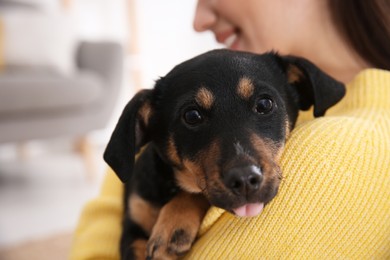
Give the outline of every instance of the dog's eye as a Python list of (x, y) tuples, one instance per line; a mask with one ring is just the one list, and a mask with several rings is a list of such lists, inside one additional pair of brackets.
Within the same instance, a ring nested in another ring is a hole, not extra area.
[(273, 101), (269, 98), (262, 98), (258, 100), (257, 100), (255, 108), (256, 112), (263, 115), (271, 112), (274, 106), (274, 105)]
[(183, 117), (185, 122), (190, 125), (193, 126), (199, 124), (203, 121), (203, 118), (199, 111), (195, 109), (193, 109), (185, 112)]

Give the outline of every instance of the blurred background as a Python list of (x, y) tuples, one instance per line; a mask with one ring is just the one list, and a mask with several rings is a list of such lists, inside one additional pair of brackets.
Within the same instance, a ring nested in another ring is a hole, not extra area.
[(83, 206), (85, 202), (97, 195), (103, 177), (107, 167), (102, 159), (102, 153), (122, 108), (138, 89), (153, 87), (154, 81), (165, 74), (175, 65), (202, 52), (219, 47), (210, 33), (196, 34), (192, 28), (192, 19), (196, 4), (194, 0), (0, 0), (0, 259), (66, 259), (72, 238), (72, 234)]

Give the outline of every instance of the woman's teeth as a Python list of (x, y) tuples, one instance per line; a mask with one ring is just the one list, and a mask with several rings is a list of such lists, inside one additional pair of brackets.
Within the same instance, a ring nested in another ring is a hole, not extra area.
[(229, 48), (231, 47), (236, 40), (237, 38), (237, 34), (233, 34), (227, 38), (224, 42), (224, 46), (225, 45)]

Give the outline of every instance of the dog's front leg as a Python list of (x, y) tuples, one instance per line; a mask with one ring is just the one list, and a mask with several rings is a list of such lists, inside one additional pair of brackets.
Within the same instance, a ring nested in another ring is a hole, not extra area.
[(206, 212), (210, 205), (203, 195), (197, 194), (192, 194), (184, 192), (181, 192), (170, 201), (162, 208), (147, 245), (147, 259), (175, 259), (189, 250), (195, 239), (201, 223)]

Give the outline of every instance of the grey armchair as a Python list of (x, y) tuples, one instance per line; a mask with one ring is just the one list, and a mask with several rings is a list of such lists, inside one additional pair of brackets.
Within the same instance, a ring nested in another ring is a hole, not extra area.
[(10, 68), (0, 72), (0, 143), (27, 141), (27, 140), (61, 136), (82, 136), (93, 130), (105, 127), (112, 112), (120, 89), (123, 63), (123, 52), (120, 44), (107, 42), (94, 43), (90, 42), (84, 42), (79, 45), (76, 56), (78, 72), (73, 76), (69, 77), (52, 72), (39, 70)]

